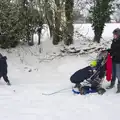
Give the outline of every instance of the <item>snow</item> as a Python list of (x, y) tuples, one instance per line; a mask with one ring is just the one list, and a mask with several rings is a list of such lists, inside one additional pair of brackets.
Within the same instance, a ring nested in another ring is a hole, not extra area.
[[(67, 55), (63, 57), (60, 53), (59, 50), (61, 46), (54, 46), (51, 44), (51, 40), (49, 40), (49, 35), (47, 31), (43, 31), (42, 42), (42, 46), (37, 46), (29, 47), (25, 45), (20, 47), (19, 45), (17, 49), (5, 50), (1, 50), (1, 52), (8, 57), (8, 63), (9, 67), (8, 68), (9, 73), (8, 73), (12, 86), (7, 86), (1, 78), (0, 85), (0, 120), (72, 120), (76, 119), (87, 120), (110, 120), (119, 119), (120, 104), (119, 100), (120, 98), (120, 94), (115, 94), (116, 90), (116, 87), (111, 90), (109, 90), (103, 95), (94, 94), (90, 94), (85, 96), (75, 95), (71, 92), (71, 88), (73, 85), (69, 79), (72, 74), (77, 70), (84, 67), (89, 64), (90, 56), (95, 57), (95, 53), (90, 54), (89, 56), (87, 55), (79, 56), (81, 55), (75, 55), (73, 56)], [(107, 24), (105, 28), (103, 36), (106, 41), (112, 39), (112, 32), (114, 28), (119, 27), (120, 24)], [(87, 37), (93, 38), (93, 32), (89, 24), (84, 24), (82, 33), (87, 33)], [(67, 89), (58, 93), (54, 94), (50, 96), (46, 96), (41, 93), (49, 93), (56, 92), (62, 89)], [(80, 38), (80, 39), (76, 37), (76, 42), (85, 43), (81, 46), (87, 46), (87, 42)], [(75, 29), (81, 32), (81, 28), (80, 25), (75, 25)], [(102, 86), (106, 87), (109, 83), (105, 80)], [(42, 53), (39, 52), (40, 48), (42, 48)], [(93, 46), (97, 46), (94, 43)], [(89, 32), (86, 30), (89, 29)], [(34, 37), (37, 39), (37, 36)]]

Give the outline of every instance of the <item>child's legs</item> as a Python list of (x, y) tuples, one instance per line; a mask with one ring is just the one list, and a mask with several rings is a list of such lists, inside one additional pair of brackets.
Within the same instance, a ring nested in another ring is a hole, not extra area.
[(4, 77), (3, 78), (6, 83), (8, 83), (9, 82), (8, 77), (6, 74), (2, 76)]

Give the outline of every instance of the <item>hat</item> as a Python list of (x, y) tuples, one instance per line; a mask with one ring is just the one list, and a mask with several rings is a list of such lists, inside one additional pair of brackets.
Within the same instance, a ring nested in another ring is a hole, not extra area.
[(91, 60), (90, 66), (92, 67), (96, 67), (97, 63), (96, 59), (95, 61), (94, 59), (92, 62)]

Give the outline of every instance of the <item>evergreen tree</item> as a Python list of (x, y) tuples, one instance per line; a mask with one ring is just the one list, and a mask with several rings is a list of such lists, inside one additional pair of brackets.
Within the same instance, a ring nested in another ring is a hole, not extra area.
[(21, 26), (24, 32), (24, 39), (27, 40), (27, 41), (29, 45), (33, 45), (34, 43), (33, 38), (33, 34), (34, 34), (36, 29), (39, 25), (39, 22), (41, 22), (41, 20), (39, 16), (39, 13), (37, 9), (36, 10), (33, 3), (35, 2), (33, 0), (27, 1), (29, 0), (20, 0), (19, 5), (19, 15), (20, 13), (19, 18), (21, 25), (19, 26)]
[(40, 26), (41, 24), (41, 20), (40, 15), (38, 11), (38, 9), (36, 9), (34, 5), (34, 1), (32, 0), (15, 0), (11, 2), (11, 0), (2, 0), (4, 1), (0, 1), (0, 34), (1, 32), (0, 40), (0, 44), (2, 48), (5, 48), (14, 47), (21, 41), (28, 41), (29, 46), (34, 44), (33, 37), (34, 33), (36, 32), (36, 28)]
[(18, 43), (18, 38), (20, 34), (17, 28), (18, 18), (18, 14), (19, 12), (16, 5), (10, 2), (10, 0), (3, 0), (5, 1), (0, 1), (0, 34), (1, 32), (0, 40), (0, 44), (2, 48), (15, 47)]
[(94, 31), (94, 41), (98, 42), (99, 44), (100, 42), (100, 40), (104, 29), (105, 23), (109, 21), (110, 19), (110, 15), (113, 13), (112, 4), (111, 4), (113, 0), (94, 0), (94, 5), (91, 9), (90, 11), (91, 15), (90, 20), (91, 18), (92, 23), (92, 27)]

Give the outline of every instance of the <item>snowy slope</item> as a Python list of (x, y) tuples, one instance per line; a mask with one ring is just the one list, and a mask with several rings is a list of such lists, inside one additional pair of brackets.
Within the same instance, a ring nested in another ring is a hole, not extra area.
[[(95, 57), (94, 53), (90, 55), (76, 56), (78, 55), (72, 56), (67, 55), (63, 57), (58, 55), (60, 54), (59, 49), (62, 46), (53, 46), (48, 36), (47, 32), (44, 32), (43, 36), (42, 49), (42, 53), (39, 52), (40, 47), (36, 46), (32, 47), (20, 46), (16, 49), (7, 50), (1, 50), (2, 53), (8, 57), (9, 73), (9, 78), (13, 86), (7, 86), (1, 78), (0, 85), (0, 120), (71, 120), (75, 119), (88, 120), (115, 120), (119, 119), (120, 104), (119, 100), (120, 98), (120, 94), (115, 94), (116, 88), (108, 91), (102, 96), (96, 94), (92, 94), (84, 96), (74, 96), (71, 90), (72, 85), (69, 80), (70, 76), (77, 70), (84, 67), (88, 64), (91, 57)], [(103, 36), (104, 36), (104, 39), (111, 39), (112, 35), (111, 33), (113, 29), (119, 26), (120, 24), (111, 24), (106, 26)], [(83, 25), (82, 33), (88, 33), (86, 37), (93, 37), (93, 33), (89, 24)], [(51, 96), (45, 96), (41, 93), (51, 93), (63, 89), (66, 88), (68, 89), (66, 90)], [(75, 36), (76, 40), (75, 43), (79, 43), (79, 45), (84, 42), (83, 47), (87, 46), (87, 42), (82, 39)], [(76, 24), (76, 30), (80, 31), (80, 27)], [(105, 87), (110, 83), (104, 82)], [(88, 28), (90, 33), (87, 32)], [(95, 44), (92, 45), (95, 46)]]

